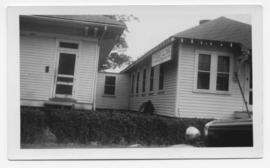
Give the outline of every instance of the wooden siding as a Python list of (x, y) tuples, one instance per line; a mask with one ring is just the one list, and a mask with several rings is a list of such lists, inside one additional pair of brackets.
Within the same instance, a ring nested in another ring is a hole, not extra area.
[[(98, 75), (96, 95), (96, 108), (105, 109), (115, 109), (128, 110), (129, 94), (129, 78), (128, 74), (119, 74), (107, 73), (99, 72)], [(104, 95), (105, 79), (106, 76), (115, 76), (116, 78), (115, 96), (110, 96)]]
[[(224, 94), (206, 93), (201, 93), (193, 92), (194, 81), (195, 51), (198, 50), (218, 51), (225, 52), (229, 52), (233, 54), (230, 50), (226, 49), (217, 48), (209, 47), (203, 47), (188, 45), (180, 45), (179, 50), (179, 57), (178, 66), (179, 64), (178, 73), (178, 93), (177, 112), (179, 117), (183, 117), (210, 118), (232, 118), (234, 111), (239, 111), (243, 110), (243, 102), (239, 88), (237, 83), (235, 79), (233, 79), (233, 75), (231, 75), (231, 91), (229, 95)], [(243, 84), (244, 78), (243, 69), (240, 72), (240, 80)]]
[[(55, 66), (56, 43), (55, 39), (51, 38), (35, 36), (29, 36), (21, 35), (20, 38), (20, 87), (21, 99), (44, 100), (48, 100), (51, 96), (52, 86), (54, 78)], [(45, 66), (50, 66), (49, 73), (45, 73)]]
[[(20, 40), (20, 84), (21, 100), (38, 100), (45, 101), (53, 97), (54, 80), (56, 72), (56, 65), (58, 61), (56, 58), (57, 51), (56, 38), (50, 35), (41, 34), (35, 33), (35, 35), (32, 35), (21, 33)], [(78, 103), (93, 104), (94, 91), (95, 75), (97, 74), (98, 48), (97, 42), (93, 41), (81, 41), (80, 46), (79, 55), (76, 60), (76, 64), (75, 89), (75, 95), (74, 97)], [(45, 66), (49, 66), (49, 71), (47, 74), (45, 71)], [(61, 40), (65, 40), (65, 38), (61, 38)], [(59, 34), (58, 37), (62, 37)]]
[[(173, 61), (171, 61), (164, 63), (164, 89), (161, 91), (158, 90), (159, 78), (159, 69), (160, 65), (155, 66), (154, 72), (154, 84), (153, 91), (151, 94), (149, 90), (150, 84), (150, 80), (151, 62), (149, 61), (143, 65), (139, 65), (137, 68), (130, 72), (131, 75), (135, 74), (134, 89), (134, 94), (130, 96), (130, 102), (129, 107), (131, 110), (138, 111), (142, 103), (151, 100), (153, 104), (155, 109), (155, 113), (166, 116), (175, 116), (175, 110), (176, 84), (176, 80), (177, 64)], [(142, 93), (142, 89), (143, 71), (146, 67), (146, 83), (145, 94)], [(136, 88), (137, 72), (140, 72), (139, 87), (139, 92), (140, 93), (136, 94)], [(130, 82), (131, 80), (133, 78), (130, 78)]]
[(77, 74), (76, 84), (75, 97), (78, 102), (85, 103), (93, 103), (94, 98), (96, 77), (98, 69), (98, 50), (97, 43), (85, 41), (82, 41), (81, 44), (79, 54), (78, 63), (76, 69), (76, 76)]

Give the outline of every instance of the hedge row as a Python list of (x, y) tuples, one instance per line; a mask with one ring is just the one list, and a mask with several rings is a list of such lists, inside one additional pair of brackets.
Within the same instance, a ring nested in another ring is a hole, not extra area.
[(203, 132), (203, 128), (208, 119), (186, 119), (170, 118), (153, 115), (154, 116), (128, 112), (96, 112), (72, 110), (54, 110), (50, 112), (50, 115), (45, 115), (46, 112), (39, 110), (22, 109), (22, 128), (21, 134), (22, 139), (22, 143), (30, 143), (34, 141), (33, 139), (37, 135), (47, 126), (49, 126), (52, 133), (56, 136), (59, 143), (72, 142), (86, 144), (92, 142), (97, 142), (100, 144), (121, 144), (125, 145), (137, 143), (144, 145), (170, 145), (174, 144), (185, 143), (185, 131), (187, 127), (194, 126)]

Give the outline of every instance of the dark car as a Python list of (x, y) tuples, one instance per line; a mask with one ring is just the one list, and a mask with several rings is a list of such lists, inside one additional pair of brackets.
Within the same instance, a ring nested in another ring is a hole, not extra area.
[(253, 126), (252, 119), (232, 119), (230, 120), (214, 120), (210, 122), (205, 125), (205, 134), (206, 146), (211, 147), (248, 147), (253, 146)]

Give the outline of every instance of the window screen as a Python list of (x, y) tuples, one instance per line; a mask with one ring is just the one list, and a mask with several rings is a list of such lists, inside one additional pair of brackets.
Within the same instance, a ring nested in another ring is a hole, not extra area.
[(105, 79), (105, 85), (104, 94), (109, 95), (115, 95), (115, 85), (116, 77), (114, 76), (106, 76)]
[(217, 75), (216, 90), (223, 91), (228, 91), (229, 89), (229, 73), (230, 61), (230, 57), (228, 56), (218, 56), (218, 62)]
[(137, 72), (137, 76), (136, 89), (136, 93), (140, 92), (139, 91), (139, 82), (140, 74), (141, 73)]
[(67, 85), (57, 84), (56, 87), (56, 94), (59, 94), (72, 95), (72, 85)]
[(75, 62), (76, 56), (75, 54), (64, 53), (60, 53), (59, 57), (59, 61), (58, 74), (69, 75), (74, 75), (75, 66)]
[(200, 89), (209, 89), (210, 87), (210, 74), (211, 56), (206, 54), (199, 54), (198, 65), (198, 71), (197, 84), (197, 88)]
[(134, 82), (135, 78), (135, 75), (133, 73), (132, 75), (131, 88), (131, 94), (135, 93), (134, 92), (134, 84), (135, 80)]
[(146, 69), (144, 69), (143, 74), (143, 79), (142, 83), (143, 81), (142, 86), (142, 92), (145, 92), (145, 88), (146, 78)]
[(150, 91), (153, 91), (154, 77), (154, 67), (151, 68), (150, 77)]
[(164, 64), (161, 64), (160, 66), (159, 79), (159, 90), (162, 90), (164, 87)]

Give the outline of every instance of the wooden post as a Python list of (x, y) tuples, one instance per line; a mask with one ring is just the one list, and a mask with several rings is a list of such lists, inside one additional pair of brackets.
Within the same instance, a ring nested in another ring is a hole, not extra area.
[(243, 100), (245, 105), (246, 111), (249, 117), (250, 119), (251, 117), (251, 115), (248, 109), (247, 101), (246, 101), (242, 88), (238, 77), (238, 73), (236, 71), (234, 74), (239, 87)]

